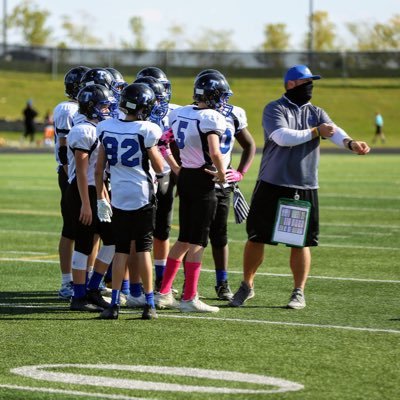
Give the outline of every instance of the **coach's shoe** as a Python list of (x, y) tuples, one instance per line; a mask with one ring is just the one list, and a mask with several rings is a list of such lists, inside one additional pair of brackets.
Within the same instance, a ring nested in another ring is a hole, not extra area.
[(287, 306), (287, 308), (294, 309), (302, 309), (306, 307), (306, 303), (303, 291), (299, 288), (295, 288), (292, 293), (290, 300)]
[(108, 302), (102, 297), (100, 289), (89, 289), (91, 290), (87, 290), (87, 292), (86, 296), (89, 302), (93, 304), (97, 305), (105, 309), (109, 307), (110, 303)]
[(154, 297), (155, 304), (158, 309), (177, 309), (181, 308), (179, 303), (174, 297), (172, 293), (172, 291), (170, 291), (170, 292), (166, 294), (156, 293)]
[(221, 281), (219, 285), (215, 286), (216, 293), (219, 300), (225, 300), (229, 301), (232, 299), (233, 295), (233, 294), (229, 286), (228, 281), (224, 280), (226, 281)]
[(232, 298), (228, 305), (232, 307), (237, 307), (241, 306), (248, 300), (254, 297), (255, 295), (254, 288), (250, 288), (243, 280), (239, 288)]
[(145, 304), (141, 318), (141, 319), (146, 320), (157, 319), (158, 317), (157, 313), (155, 308), (150, 306), (149, 304)]
[(60, 289), (58, 293), (58, 298), (61, 300), (70, 300), (74, 294), (73, 287), (73, 281), (62, 284)]
[(197, 295), (194, 299), (185, 301), (186, 300), (181, 300), (180, 305), (180, 311), (183, 312), (196, 312), (201, 313), (210, 312), (215, 313), (219, 311), (219, 307), (211, 306), (208, 305), (200, 300), (199, 299)]
[(103, 311), (103, 307), (101, 307), (95, 304), (89, 302), (86, 296), (81, 298), (76, 298), (72, 297), (71, 299), (70, 308), (71, 311), (76, 311), (95, 312), (99, 312)]
[(139, 297), (135, 297), (130, 294), (127, 295), (126, 302), (126, 307), (133, 308), (143, 308), (146, 304), (146, 298), (143, 292)]
[(99, 316), (100, 319), (118, 319), (120, 307), (118, 304), (113, 304), (115, 305), (110, 305), (105, 309), (103, 310)]

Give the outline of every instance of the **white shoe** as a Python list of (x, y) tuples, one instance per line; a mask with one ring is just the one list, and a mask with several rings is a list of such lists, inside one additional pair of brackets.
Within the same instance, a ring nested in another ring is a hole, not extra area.
[(121, 293), (120, 294), (120, 306), (126, 306), (127, 300), (127, 296), (125, 294)]
[(185, 300), (181, 300), (180, 305), (180, 311), (183, 312), (210, 312), (214, 313), (219, 311), (219, 307), (211, 306), (210, 306), (198, 299), (197, 295), (194, 299), (186, 301)]
[(179, 309), (180, 305), (178, 301), (177, 302), (173, 296), (172, 292), (171, 290), (168, 294), (164, 294), (158, 293), (155, 294), (154, 299), (155, 304), (158, 309)]
[(295, 309), (302, 309), (306, 307), (306, 303), (303, 291), (299, 288), (293, 290), (290, 300), (287, 306), (288, 308)]
[(74, 293), (73, 288), (73, 282), (68, 282), (66, 283), (61, 285), (61, 287), (58, 293), (58, 295), (59, 299), (64, 300), (70, 300), (72, 296), (73, 298)]
[(144, 294), (142, 293), (139, 297), (135, 297), (130, 294), (127, 296), (126, 301), (126, 306), (132, 308), (143, 308), (146, 303), (146, 298)]

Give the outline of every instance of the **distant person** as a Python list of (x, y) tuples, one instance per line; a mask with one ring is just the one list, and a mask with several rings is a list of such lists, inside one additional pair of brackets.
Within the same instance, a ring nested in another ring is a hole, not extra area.
[(22, 112), (24, 117), (24, 128), (25, 126), (24, 138), (30, 137), (30, 142), (33, 143), (34, 141), (34, 137), (36, 130), (35, 119), (38, 114), (38, 113), (33, 107), (33, 105), (32, 100), (28, 100), (25, 108)]
[(375, 117), (375, 126), (376, 130), (375, 131), (375, 135), (372, 141), (373, 144), (374, 142), (374, 145), (379, 137), (380, 139), (382, 144), (384, 144), (386, 139), (385, 140), (385, 136), (383, 132), (383, 125), (384, 123), (382, 115), (378, 112), (376, 112)]
[(319, 224), (318, 183), (318, 169), (321, 139), (328, 139), (338, 146), (359, 155), (366, 155), (370, 150), (367, 143), (353, 139), (342, 129), (335, 125), (325, 111), (310, 102), (313, 94), (313, 81), (322, 78), (318, 75), (313, 75), (305, 65), (295, 65), (286, 72), (284, 79), (284, 86), (286, 91), (282, 97), (266, 105), (263, 112), (262, 122), (265, 141), (259, 174), (252, 197), (247, 223), (248, 240), (245, 246), (243, 258), (243, 281), (229, 304), (233, 307), (241, 306), (254, 296), (254, 280), (257, 270), (263, 261), (265, 244), (275, 245), (284, 242), (290, 249), (290, 266), (293, 276), (293, 290), (287, 307), (293, 309), (303, 309), (306, 305), (304, 290), (311, 265), (311, 247), (318, 246)]
[(44, 118), (44, 129), (43, 133), (44, 137), (44, 145), (47, 147), (53, 147), (54, 145), (54, 123), (53, 114), (49, 111), (47, 111)]

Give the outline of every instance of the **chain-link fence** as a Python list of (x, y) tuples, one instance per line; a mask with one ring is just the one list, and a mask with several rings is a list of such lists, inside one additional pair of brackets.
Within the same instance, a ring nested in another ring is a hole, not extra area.
[(63, 49), (47, 47), (28, 47), (12, 45), (8, 45), (7, 49), (3, 47), (0, 53), (0, 69), (45, 72), (51, 73), (55, 78), (73, 66), (84, 65), (91, 67), (106, 66), (111, 66), (118, 69), (125, 74), (134, 74), (141, 68), (147, 66), (157, 66), (163, 69), (169, 76), (192, 76), (202, 69), (207, 68), (214, 68), (223, 70), (228, 76), (249, 77), (281, 77), (284, 70), (295, 64), (307, 64), (315, 71), (327, 77), (400, 77), (400, 52), (317, 52), (313, 53), (305, 52), (210, 52), (188, 51), (151, 51), (99, 49)]

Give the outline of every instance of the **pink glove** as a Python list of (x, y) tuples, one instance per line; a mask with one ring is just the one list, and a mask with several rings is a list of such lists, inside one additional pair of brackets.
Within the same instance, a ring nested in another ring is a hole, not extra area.
[(168, 156), (172, 154), (172, 153), (168, 144), (159, 144), (158, 147), (160, 152), (163, 157), (163, 158), (167, 158)]
[(172, 143), (170, 142), (174, 141), (174, 137), (172, 129), (171, 128), (165, 131), (164, 131), (160, 139), (161, 142), (167, 144)]
[(238, 171), (234, 169), (228, 169), (226, 172), (226, 182), (228, 183), (232, 183), (241, 181), (243, 178), (243, 174)]

